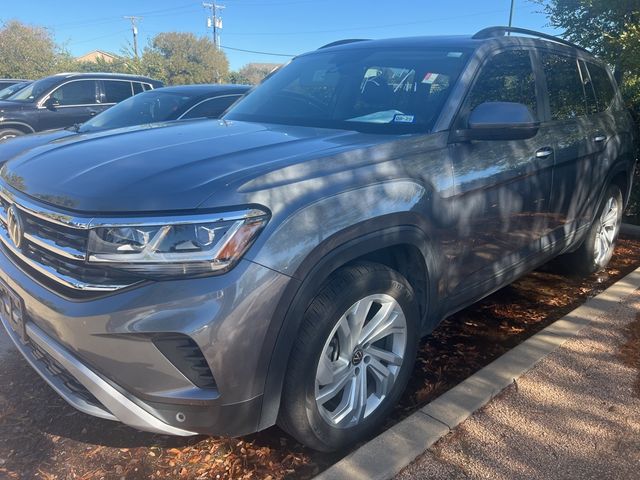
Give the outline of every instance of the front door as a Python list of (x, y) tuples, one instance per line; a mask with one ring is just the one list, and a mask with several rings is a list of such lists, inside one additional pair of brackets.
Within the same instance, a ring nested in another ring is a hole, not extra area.
[[(451, 240), (457, 242), (456, 255), (449, 267), (449, 289), (455, 298), (462, 302), (498, 287), (511, 279), (516, 273), (525, 271), (539, 256), (550, 227), (548, 215), (554, 157), (553, 132), (542, 128), (535, 137), (524, 140), (508, 140), (474, 141), (450, 144), (450, 151), (453, 165), (456, 194), (454, 201), (458, 220), (451, 232)], [(541, 104), (540, 86), (536, 81), (531, 54), (528, 50), (516, 48), (492, 54), (484, 62), (454, 124), (454, 128), (466, 128), (468, 116), (473, 109), (484, 102), (514, 102), (526, 105), (534, 116), (539, 116)]]
[(62, 85), (51, 92), (39, 110), (39, 130), (45, 130), (69, 127), (79, 123), (83, 123), (103, 109), (98, 100), (98, 84), (96, 80), (85, 79), (87, 80), (73, 80)]

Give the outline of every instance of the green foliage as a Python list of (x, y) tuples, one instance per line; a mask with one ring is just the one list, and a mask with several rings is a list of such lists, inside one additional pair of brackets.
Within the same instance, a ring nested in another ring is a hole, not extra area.
[(537, 0), (545, 5), (544, 11), (549, 17), (551, 25), (564, 30), (564, 37), (573, 42), (588, 48), (614, 66), (619, 73), (624, 73), (637, 69), (640, 64), (640, 32), (639, 28), (640, 16), (640, 0), (551, 0), (546, 2)]
[(280, 67), (280, 64), (265, 63), (248, 63), (237, 71), (230, 72), (228, 76), (228, 82), (235, 84), (258, 84), (270, 73), (276, 68)]
[[(549, 17), (550, 25), (564, 30), (564, 37), (571, 41), (589, 49), (612, 66), (626, 103), (635, 116), (636, 121), (640, 120), (640, 0), (535, 0), (544, 6), (544, 11)], [(627, 214), (640, 216), (640, 178), (636, 178)], [(640, 130), (636, 138), (640, 140)], [(639, 145), (636, 151), (640, 151)]]
[(35, 79), (62, 71), (67, 71), (74, 63), (72, 57), (55, 43), (50, 33), (45, 28), (27, 25), (13, 20), (0, 25), (0, 77), (17, 78), (28, 78)]
[(190, 33), (168, 32), (156, 35), (151, 41), (150, 45), (145, 48), (141, 60), (141, 66), (147, 75), (162, 80), (168, 85), (177, 84), (202, 83), (216, 83), (227, 77), (228, 69), (228, 62), (225, 54), (216, 49), (212, 42), (208, 39), (203, 37), (199, 38)]

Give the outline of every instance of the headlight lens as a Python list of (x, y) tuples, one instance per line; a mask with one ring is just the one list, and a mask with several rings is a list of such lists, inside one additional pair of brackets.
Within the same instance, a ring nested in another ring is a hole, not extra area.
[(251, 245), (268, 220), (268, 215), (260, 210), (254, 209), (233, 220), (189, 220), (137, 225), (114, 225), (92, 228), (89, 234), (87, 262), (154, 276), (167, 276), (221, 273), (232, 268)]

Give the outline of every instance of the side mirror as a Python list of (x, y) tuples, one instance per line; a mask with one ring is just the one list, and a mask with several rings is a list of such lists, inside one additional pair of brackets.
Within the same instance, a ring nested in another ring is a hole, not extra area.
[(60, 105), (60, 103), (57, 99), (53, 97), (49, 97), (43, 104), (47, 109), (54, 110)]
[(458, 139), (463, 141), (468, 140), (518, 140), (532, 138), (538, 133), (540, 123), (534, 117), (528, 107), (523, 104), (508, 102), (485, 102), (476, 107), (469, 116), (467, 129), (455, 132)]

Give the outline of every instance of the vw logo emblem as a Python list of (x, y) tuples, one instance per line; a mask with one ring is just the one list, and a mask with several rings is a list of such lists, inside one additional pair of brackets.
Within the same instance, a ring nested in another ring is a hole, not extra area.
[(15, 206), (11, 205), (7, 212), (7, 228), (9, 236), (12, 241), (17, 248), (20, 248), (23, 240), (23, 235), (24, 231), (23, 227), (22, 220)]
[(352, 364), (355, 366), (362, 362), (364, 356), (364, 352), (360, 349), (357, 349), (353, 354), (352, 359)]

